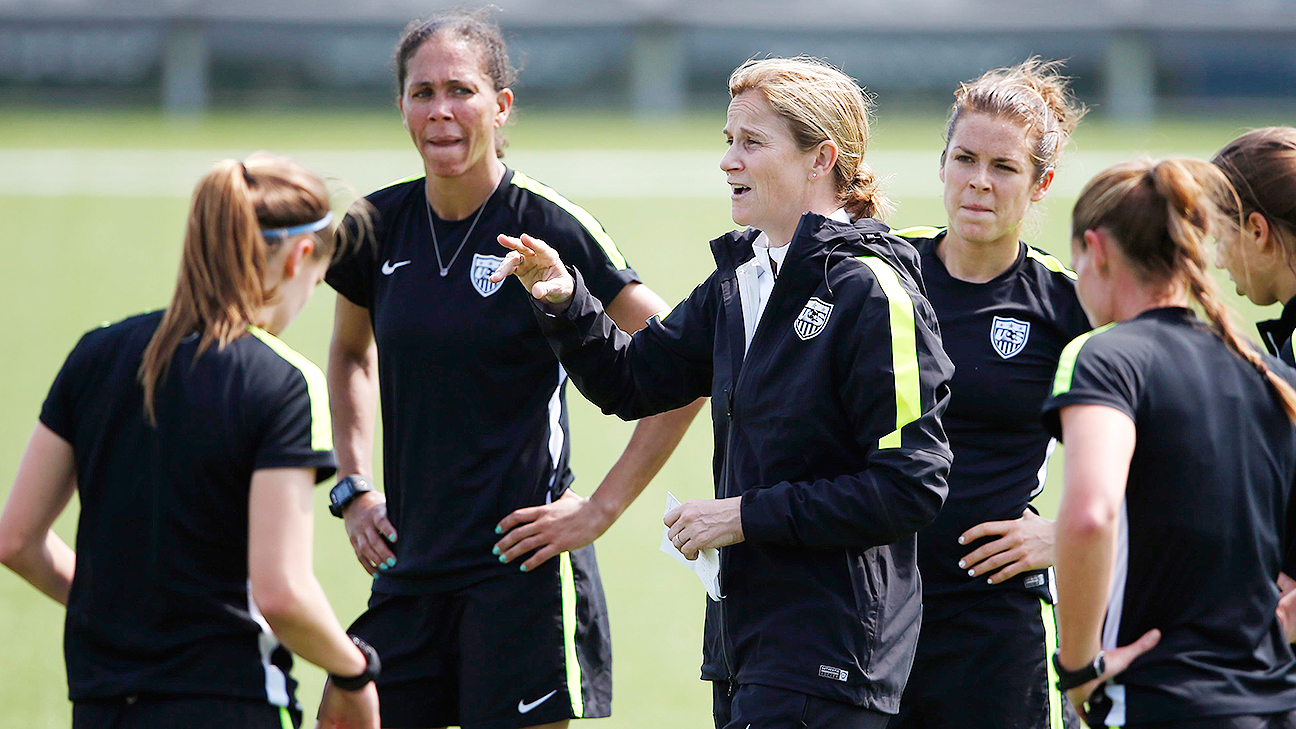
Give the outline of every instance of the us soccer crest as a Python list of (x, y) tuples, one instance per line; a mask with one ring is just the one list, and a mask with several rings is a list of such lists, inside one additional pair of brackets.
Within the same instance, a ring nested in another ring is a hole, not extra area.
[(479, 254), (474, 254), (470, 268), (470, 280), (475, 290), (483, 297), (488, 297), (495, 293), (502, 286), (503, 282), (492, 282), (488, 279), (505, 259), (504, 257)]
[(811, 339), (820, 334), (826, 326), (834, 306), (823, 301), (816, 297), (811, 297), (794, 322), (794, 329), (799, 338), (804, 341)]
[(1030, 329), (1030, 323), (1013, 318), (994, 316), (990, 335), (991, 344), (997, 353), (1004, 359), (1009, 359), (1020, 353), (1024, 348), (1028, 340)]

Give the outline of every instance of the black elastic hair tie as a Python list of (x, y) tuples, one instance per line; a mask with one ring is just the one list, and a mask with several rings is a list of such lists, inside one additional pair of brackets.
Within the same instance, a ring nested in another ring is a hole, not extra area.
[(243, 161), (239, 162), (243, 177), (245, 181), (250, 184), (252, 181), (250, 174), (246, 166)]

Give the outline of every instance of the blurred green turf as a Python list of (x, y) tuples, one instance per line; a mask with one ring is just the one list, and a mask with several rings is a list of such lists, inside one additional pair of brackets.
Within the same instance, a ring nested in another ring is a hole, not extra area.
[[(186, 203), (183, 199), (0, 197), (0, 218), (9, 268), (0, 337), (9, 353), (0, 365), (0, 498), (6, 495), (47, 388), (68, 350), (86, 328), (166, 304), (176, 268)], [(698, 677), (704, 595), (695, 579), (656, 551), (666, 490), (684, 499), (711, 494), (709, 418), (705, 410), (663, 473), (598, 544), (611, 615), (615, 657), (615, 716), (596, 725), (609, 729), (710, 726), (710, 693)], [(402, 148), (408, 143), (394, 111), (350, 114), (272, 114), (218, 115), (199, 121), (169, 121), (147, 112), (17, 113), (0, 114), (0, 148), (174, 148), (359, 149)], [(712, 269), (707, 241), (732, 227), (723, 192), (714, 199), (578, 199), (600, 219), (647, 282), (671, 302), (679, 300)], [(0, 571), (0, 620), (7, 640), (0, 652), (0, 725), (33, 728), (68, 726), (69, 718), (61, 652), (62, 610), (9, 573)], [(721, 150), (722, 111), (675, 120), (631, 121), (619, 116), (535, 113), (523, 107), (519, 123), (508, 132), (517, 149), (633, 148)], [(1160, 153), (1216, 149), (1240, 130), (1283, 120), (1258, 118), (1195, 123), (1181, 120), (1144, 128), (1095, 123), (1082, 126), (1075, 145), (1081, 149)], [(317, 493), (316, 570), (344, 624), (360, 613), (368, 594), (368, 578), (354, 560), (339, 522), (326, 515), (326, 488)], [(618, 455), (632, 427), (601, 415), (572, 391), (575, 489), (587, 495)], [(875, 148), (939, 151), (943, 118), (934, 115), (887, 117), (877, 126)], [(318, 363), (324, 364), (334, 295), (324, 287), (284, 339)], [(1051, 198), (1038, 212), (1043, 221), (1032, 241), (1066, 260), (1069, 199)], [(944, 216), (939, 198), (905, 198), (895, 225), (940, 224)], [(310, 716), (314, 711), (323, 674), (299, 663), (300, 697)], [(1046, 516), (1056, 509), (1061, 457), (1050, 468), (1054, 478), (1039, 501)], [(71, 540), (75, 506), (58, 523), (58, 533)], [(1273, 315), (1240, 302), (1246, 321)]]

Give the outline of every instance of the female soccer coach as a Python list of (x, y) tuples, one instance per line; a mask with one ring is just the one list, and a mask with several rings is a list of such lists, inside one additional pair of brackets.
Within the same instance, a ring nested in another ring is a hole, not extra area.
[(1048, 459), (1055, 444), (1038, 417), (1063, 349), (1072, 339), (1091, 328), (1075, 294), (1074, 275), (1054, 257), (1019, 240), (1031, 205), (1045, 198), (1068, 140), (1083, 111), (1073, 100), (1057, 65), (1033, 58), (1014, 67), (991, 71), (957, 89), (939, 167), (949, 227), (896, 230), (919, 250), (927, 295), (938, 317), (943, 345), (955, 364), (951, 404), (943, 419), (955, 457), (947, 500), (936, 520), (917, 535), (923, 591), (923, 624), (913, 671), (892, 729), (1046, 729), (1079, 724), (1050, 680), (1049, 659), (1055, 647), (1053, 525), (1028, 505), (1043, 491)]
[[(228, 727), (278, 729), (301, 724), (288, 649), (329, 671), (335, 688), (321, 725), (372, 728), (378, 725), (375, 653), (343, 632), (312, 572), (313, 486), (335, 472), (323, 373), (275, 337), (296, 317), (322, 279), (334, 248), (328, 190), (319, 179), (288, 159), (255, 155), (244, 161), (224, 160), (205, 176), (193, 194), (177, 287), (169, 307), (91, 331), (73, 349), (49, 392), (0, 522), (0, 560), (41, 591), (67, 607), (65, 651), (74, 727)], [(76, 554), (50, 529), (75, 490), (81, 501)]]
[[(641, 282), (597, 220), (561, 195), (501, 161), (502, 132), (512, 109), (514, 76), (499, 27), (483, 12), (454, 11), (409, 25), (396, 50), (400, 113), (424, 164), (424, 174), (368, 195), (376, 211), (375, 234), (329, 270), (326, 281), (339, 292), (329, 367), (339, 461), (344, 478), (332, 492), (334, 515), (341, 515), (360, 563), (375, 577), (368, 609), (351, 628), (380, 651), (386, 667), (378, 685), (386, 725), (403, 729), (456, 725), (505, 729), (608, 716), (611, 702), (611, 646), (606, 605), (591, 543), (630, 505), (675, 448), (699, 405), (640, 424), (620, 460), (587, 500), (571, 490), (565, 375), (525, 303), (525, 292), (487, 280), (507, 253), (496, 237), (531, 230), (561, 241), (562, 254), (580, 266), (595, 293), (623, 327), (636, 328), (667, 305)], [(381, 393), (385, 493), (372, 490), (375, 413)], [(509, 388), (527, 382), (524, 394)]]
[[(1280, 597), (1276, 582), (1291, 535), (1290, 496), (1296, 476), (1296, 393), (1286, 378), (1296, 376), (1275, 359), (1260, 354), (1234, 330), (1207, 269), (1207, 241), (1236, 234), (1215, 203), (1234, 194), (1224, 176), (1211, 164), (1185, 160), (1127, 162), (1100, 173), (1080, 194), (1073, 213), (1072, 250), (1080, 298), (1097, 330), (1072, 342), (1064, 352), (1044, 414), (1047, 426), (1067, 447), (1064, 491), (1057, 524), (1060, 644), (1056, 659), (1060, 682), (1078, 708), (1087, 703), (1091, 725), (1217, 728), (1296, 726), (1296, 661), (1275, 612)], [(1207, 314), (1204, 323), (1187, 307), (1191, 300)]]
[(671, 538), (687, 557), (709, 547), (720, 547), (722, 601), (708, 603), (702, 678), (714, 681), (715, 726), (738, 729), (749, 726), (883, 727), (897, 708), (917, 639), (921, 610), (914, 532), (932, 520), (944, 499), (951, 456), (940, 423), (952, 367), (941, 348), (933, 310), (919, 292), (916, 252), (875, 219), (886, 204), (863, 157), (868, 137), (867, 105), (857, 84), (822, 62), (799, 58), (750, 61), (732, 73), (726, 137), (730, 146), (720, 163), (731, 187), (733, 221), (748, 228), (713, 240), (717, 269), (665, 318), (629, 337), (604, 314), (578, 266), (569, 270), (554, 248), (530, 236), (500, 240), (514, 250), (492, 280), (515, 272), (538, 301), (537, 317), (581, 391), (605, 411), (630, 419), (677, 407), (705, 394), (713, 396), (716, 500), (692, 500), (666, 515)]

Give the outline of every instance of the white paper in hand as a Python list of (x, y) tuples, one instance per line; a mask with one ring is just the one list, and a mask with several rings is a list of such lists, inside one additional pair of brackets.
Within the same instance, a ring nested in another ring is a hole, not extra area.
[[(719, 587), (719, 575), (720, 569), (718, 548), (707, 548), (699, 551), (697, 559), (689, 561), (669, 538), (669, 528), (664, 526), (660, 550), (671, 556), (682, 565), (697, 575), (711, 600), (717, 601), (721, 599)], [(680, 505), (678, 499), (668, 491), (665, 514)]]

